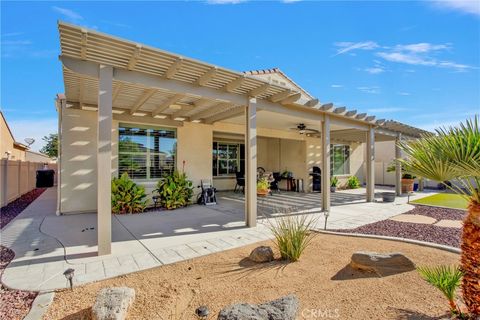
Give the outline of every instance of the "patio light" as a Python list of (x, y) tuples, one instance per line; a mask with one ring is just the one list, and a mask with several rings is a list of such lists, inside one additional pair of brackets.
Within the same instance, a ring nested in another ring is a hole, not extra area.
[(72, 289), (73, 291), (73, 283), (74, 271), (76, 271), (72, 268), (67, 268), (69, 269), (65, 270), (63, 274), (64, 274), (65, 278), (69, 281), (71, 291)]

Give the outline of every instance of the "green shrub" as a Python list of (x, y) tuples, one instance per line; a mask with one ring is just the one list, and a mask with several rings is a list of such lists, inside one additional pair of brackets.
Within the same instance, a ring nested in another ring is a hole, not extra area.
[(330, 186), (333, 187), (337, 187), (339, 182), (338, 178), (335, 176), (333, 176), (330, 181)]
[(192, 181), (188, 180), (186, 174), (175, 171), (174, 173), (164, 178), (157, 183), (157, 189), (154, 190), (154, 192), (158, 193), (159, 199), (159, 204), (167, 209), (174, 209), (185, 206), (189, 204), (193, 195), (193, 190)]
[(458, 266), (446, 266), (442, 265), (437, 267), (418, 267), (417, 270), (422, 278), (430, 284), (440, 290), (443, 294), (448, 300), (450, 308), (450, 310), (453, 314), (457, 314), (460, 312), (455, 302), (456, 291), (460, 284), (462, 276), (462, 272)]
[(350, 176), (347, 181), (347, 188), (350, 189), (356, 189), (360, 187), (360, 183), (359, 179), (355, 176)]
[(274, 241), (280, 252), (282, 259), (288, 260), (293, 262), (298, 261), (302, 253), (308, 246), (313, 236), (310, 230), (315, 224), (316, 219), (302, 215), (287, 213), (285, 216), (269, 220), (270, 227), (275, 239)]
[(116, 178), (112, 179), (111, 185), (112, 195), (111, 193), (112, 212), (115, 213), (125, 214), (128, 213), (139, 213), (144, 211), (146, 207), (147, 203), (145, 190), (143, 186), (139, 186), (129, 178), (128, 173), (124, 172), (120, 178)]

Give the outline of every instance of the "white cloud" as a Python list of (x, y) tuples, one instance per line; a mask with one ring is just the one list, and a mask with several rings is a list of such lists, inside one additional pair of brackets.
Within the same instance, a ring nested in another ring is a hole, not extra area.
[(375, 67), (373, 67), (364, 69), (364, 71), (365, 71), (371, 74), (379, 74), (385, 72), (385, 69), (381, 68), (383, 67), (377, 66)]
[(438, 45), (427, 43), (415, 43), (417, 44), (397, 45), (395, 46), (395, 50), (398, 51), (408, 51), (416, 53), (425, 53), (433, 51), (443, 50), (450, 49), (450, 44), (442, 44)]
[(407, 53), (395, 52), (377, 52), (376, 55), (388, 61), (416, 65), (421, 65), (430, 66), (435, 65), (435, 62), (412, 54)]
[(42, 138), (52, 133), (56, 133), (58, 129), (58, 124), (56, 118), (47, 118), (45, 119), (33, 119), (11, 120), (9, 121), (9, 125), (13, 133), (16, 140), (20, 142), (23, 142), (25, 138), (35, 138), (35, 143), (31, 146), (32, 150), (37, 151), (44, 145)]
[(128, 29), (132, 28), (132, 26), (127, 24), (122, 23), (108, 20), (102, 20), (99, 22), (101, 22), (108, 25), (120, 28), (124, 28)]
[(377, 43), (372, 41), (367, 41), (363, 42), (338, 42), (334, 44), (337, 48), (338, 47), (336, 55), (338, 55), (346, 53), (355, 50), (371, 50), (375, 49), (379, 47)]
[(399, 92), (396, 94), (400, 95), (405, 96), (410, 96), (411, 94), (407, 92)]
[(64, 17), (73, 21), (77, 21), (85, 19), (82, 16), (76, 12), (72, 10), (60, 7), (54, 6), (51, 7), (51, 8), (58, 13), (59, 13), (64, 16)]
[(299, 2), (302, 0), (282, 0), (282, 2), (287, 4)]
[(331, 88), (342, 88), (345, 86), (338, 84), (333, 84), (332, 83)]
[(380, 87), (376, 86), (361, 86), (356, 88), (362, 92), (370, 94), (379, 94), (380, 92)]
[(436, 8), (450, 10), (458, 11), (463, 13), (472, 14), (480, 17), (480, 1), (476, 0), (471, 0), (467, 1), (463, 0), (442, 0), (440, 1), (435, 1), (431, 2)]
[(368, 109), (367, 112), (370, 113), (393, 113), (407, 110), (405, 108), (393, 107), (386, 107), (384, 108), (376, 108)]

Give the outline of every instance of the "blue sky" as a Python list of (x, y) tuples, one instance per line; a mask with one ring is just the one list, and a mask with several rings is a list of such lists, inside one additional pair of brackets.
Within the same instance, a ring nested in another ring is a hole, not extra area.
[(439, 125), (453, 125), (480, 112), (480, 1), (435, 1), (309, 2), (305, 1), (261, 2), (234, 0), (213, 0), (204, 2), (1, 2), (1, 107), (17, 139), (22, 142), (25, 137), (34, 137), (37, 141), (32, 148), (37, 149), (42, 146), (41, 137), (56, 130), (56, 114), (53, 101), (56, 93), (64, 91), (60, 63), (58, 59), (59, 49), (57, 21), (62, 20), (240, 71), (278, 67), (323, 103), (332, 102), (337, 105), (373, 114), (379, 118), (394, 119), (430, 130)]

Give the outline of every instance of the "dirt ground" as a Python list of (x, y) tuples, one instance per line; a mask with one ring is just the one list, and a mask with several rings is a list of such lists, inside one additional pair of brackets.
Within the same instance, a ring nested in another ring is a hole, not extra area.
[(126, 286), (136, 289), (136, 299), (129, 311), (129, 319), (195, 319), (194, 310), (201, 305), (207, 305), (211, 311), (210, 319), (216, 319), (218, 313), (224, 306), (238, 302), (261, 303), (294, 292), (299, 298), (301, 303), (298, 319), (428, 319), (446, 314), (448, 307), (444, 299), (438, 291), (421, 280), (416, 271), (412, 271), (381, 278), (375, 275), (351, 270), (348, 265), (352, 253), (356, 251), (401, 252), (418, 265), (459, 264), (459, 255), (421, 246), (390, 241), (318, 234), (298, 262), (290, 263), (279, 261), (259, 265), (253, 264), (246, 259), (253, 248), (261, 244), (274, 245), (268, 241), (262, 243), (119, 277), (75, 288), (73, 292), (66, 290), (58, 292), (44, 319), (89, 319), (90, 309), (94, 302), (96, 293), (102, 288), (112, 286)]

